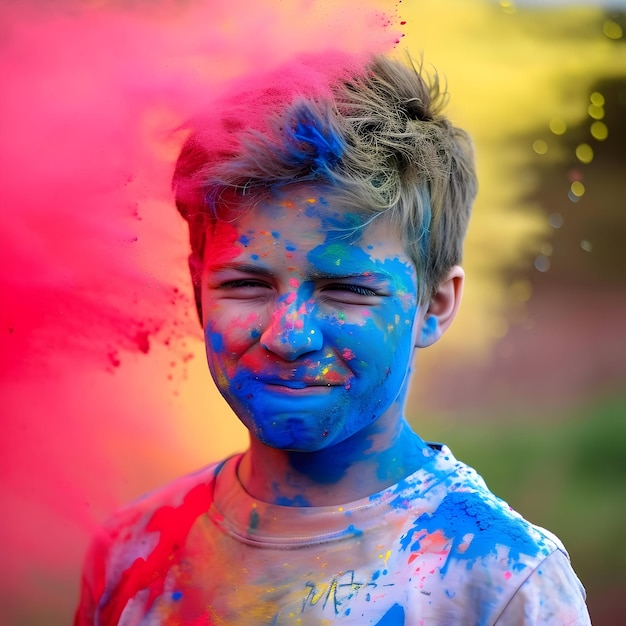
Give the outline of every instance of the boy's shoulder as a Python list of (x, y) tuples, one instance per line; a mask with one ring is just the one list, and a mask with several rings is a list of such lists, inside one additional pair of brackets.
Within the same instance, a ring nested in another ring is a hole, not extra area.
[(197, 470), (177, 478), (166, 484), (147, 492), (116, 511), (103, 525), (102, 532), (109, 535), (115, 541), (129, 540), (134, 535), (160, 530), (159, 526), (164, 524), (169, 526), (176, 525), (175, 521), (179, 519), (181, 523), (193, 523), (193, 519), (207, 511), (213, 500), (215, 485), (215, 479), (226, 460), (212, 463)]
[[(93, 538), (86, 557), (82, 574), (81, 596), (75, 620), (76, 625), (90, 624), (97, 605), (105, 598), (114, 614), (120, 602), (111, 596), (112, 589), (117, 589), (116, 594), (122, 598), (130, 598), (140, 588), (149, 586), (148, 583), (178, 551), (196, 520), (212, 505), (215, 482), (215, 478), (223, 462), (212, 464), (175, 480), (166, 485), (144, 495), (120, 509), (101, 526)], [(111, 618), (108, 623), (117, 623)]]
[(446, 545), (447, 561), (442, 567), (442, 574), (453, 563), (457, 562), (470, 569), (475, 562), (492, 557), (501, 562), (509, 562), (514, 568), (523, 569), (538, 563), (557, 550), (567, 554), (561, 541), (552, 533), (526, 520), (506, 502), (494, 494), (476, 470), (455, 458), (447, 446), (440, 444), (429, 444), (433, 450), (432, 460), (423, 470), (407, 480), (411, 496), (407, 498), (413, 511), (406, 529), (400, 541), (401, 550), (408, 552), (423, 552), (423, 544), (437, 537)]
[(400, 551), (404, 560), (416, 565), (415, 571), (431, 571), (434, 564), (437, 575), (424, 577), (420, 582), (420, 593), (426, 594), (433, 605), (444, 606), (450, 601), (460, 607), (467, 623), (525, 624), (529, 623), (548, 624), (556, 623), (589, 624), (584, 589), (572, 569), (567, 551), (558, 537), (549, 531), (528, 521), (489, 489), (482, 477), (471, 467), (457, 460), (446, 446), (438, 446), (432, 464), (426, 471), (427, 478), (420, 477), (415, 504), (415, 514), (411, 515), (400, 540)]

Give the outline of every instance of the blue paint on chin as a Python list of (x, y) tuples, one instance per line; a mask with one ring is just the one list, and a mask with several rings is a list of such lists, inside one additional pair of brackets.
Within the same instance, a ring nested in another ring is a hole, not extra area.
[[(410, 531), (402, 537), (400, 542), (402, 551), (408, 548), (413, 552), (421, 550), (421, 541), (429, 534), (439, 531), (452, 543), (449, 558), (441, 569), (442, 576), (446, 571), (451, 559), (466, 561), (467, 569), (471, 568), (476, 560), (497, 554), (498, 547), (508, 548), (509, 561), (519, 561), (520, 553), (534, 557), (540, 552), (540, 547), (529, 532), (529, 525), (525, 520), (507, 515), (498, 508), (493, 506), (478, 493), (472, 492), (452, 492), (445, 497), (433, 515), (426, 513), (418, 517)], [(464, 543), (466, 535), (474, 536), (469, 543)]]
[(405, 612), (403, 607), (397, 604), (394, 604), (377, 623), (376, 626), (404, 626), (405, 622)]

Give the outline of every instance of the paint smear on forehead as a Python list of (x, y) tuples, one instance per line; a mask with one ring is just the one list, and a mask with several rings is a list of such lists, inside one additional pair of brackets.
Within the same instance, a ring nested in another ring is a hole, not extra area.
[(3, 407), (0, 498), (12, 510), (0, 529), (5, 542), (3, 590), (14, 604), (31, 575), (49, 586), (50, 599), (73, 596), (73, 589), (58, 591), (59, 574), (68, 569), (75, 578), (86, 537), (105, 511), (156, 482), (222, 455), (229, 443), (208, 443), (188, 433), (199, 409), (216, 418), (206, 403), (215, 401), (204, 380), (203, 395), (185, 404), (191, 389), (183, 368), (202, 358), (201, 333), (195, 314), (186, 266), (186, 228), (175, 212), (169, 187), (173, 164), (184, 137), (171, 131), (233, 89), (283, 65), (296, 54), (335, 50), (356, 55), (391, 48), (396, 37), (393, 20), (380, 10), (394, 6), (385, 1), (343, 0), (332, 2), (260, 0), (119, 2), (21, 1), (0, 5), (0, 70), (4, 79), (0, 104), (0, 221), (0, 364)]

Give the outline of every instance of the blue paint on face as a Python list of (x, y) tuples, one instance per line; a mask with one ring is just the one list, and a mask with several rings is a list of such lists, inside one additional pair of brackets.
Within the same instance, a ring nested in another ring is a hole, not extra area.
[[(319, 197), (316, 203), (311, 205), (306, 208), (305, 214), (313, 219), (320, 220), (321, 224), (320, 231), (325, 233), (324, 246), (337, 242), (348, 244), (353, 244), (361, 240), (364, 234), (364, 216), (353, 212), (336, 211), (328, 210), (320, 211), (320, 205), (324, 208), (331, 206), (325, 198)], [(372, 245), (369, 249), (375, 249)]]
[(212, 350), (216, 352), (220, 352), (224, 349), (222, 333), (216, 332), (207, 332), (206, 335), (206, 340), (209, 346), (210, 345)]
[(394, 604), (377, 623), (376, 626), (404, 626), (405, 622), (405, 612), (403, 607), (397, 604)]
[(239, 236), (239, 241), (244, 247), (246, 246), (250, 243), (250, 239), (247, 235), (243, 234)]
[(411, 333), (417, 309), (415, 276), (412, 265), (408, 265), (405, 259), (394, 258), (372, 261), (370, 255), (361, 247), (341, 240), (331, 244), (327, 243), (312, 250), (308, 255), (309, 262), (322, 272), (334, 273), (340, 265), (342, 272), (351, 273), (367, 267), (372, 273), (379, 272), (389, 277), (390, 290), (395, 296), (383, 300), (375, 310), (375, 315), (368, 316), (369, 311), (363, 311), (363, 316), (359, 323), (350, 323), (336, 319), (326, 326), (326, 336), (333, 342), (341, 345), (342, 350), (347, 350), (361, 357), (349, 363), (356, 374), (351, 384), (351, 402), (350, 411), (351, 421), (361, 422), (361, 428), (371, 423), (398, 398), (410, 368), (413, 348)]
[(496, 555), (498, 547), (508, 548), (508, 560), (518, 562), (521, 553), (534, 557), (540, 552), (541, 548), (530, 534), (528, 524), (523, 519), (505, 516), (487, 502), (477, 492), (451, 492), (444, 498), (438, 508), (432, 515), (426, 513), (417, 518), (412, 529), (401, 539), (401, 549), (415, 552), (421, 550), (421, 541), (429, 534), (440, 532), (452, 543), (448, 559), (441, 569), (442, 576), (446, 572), (451, 559), (465, 561), (468, 569), (479, 559)]
[[(323, 202), (318, 190), (299, 185), (277, 191), (275, 196), (246, 211), (233, 226), (239, 234), (229, 267), (257, 265), (262, 274), (239, 271), (228, 270), (228, 281), (222, 279), (219, 268), (205, 269), (203, 300), (209, 365), (220, 391), (255, 437), (269, 446), (301, 454), (332, 447), (334, 463), (318, 464), (317, 481), (329, 483), (339, 480), (355, 459), (362, 458), (371, 445), (372, 426), (384, 415), (394, 417), (384, 421), (395, 428), (402, 417), (406, 384), (413, 354), (415, 320), (418, 313), (416, 271), (403, 247), (399, 235), (381, 221), (364, 228), (361, 215), (345, 211), (331, 202)], [(307, 455), (293, 455), (292, 464), (307, 464)], [(247, 246), (241, 245), (241, 232), (248, 237)], [(210, 246), (227, 246), (217, 238)], [(281, 234), (278, 238), (267, 239), (268, 232)]]

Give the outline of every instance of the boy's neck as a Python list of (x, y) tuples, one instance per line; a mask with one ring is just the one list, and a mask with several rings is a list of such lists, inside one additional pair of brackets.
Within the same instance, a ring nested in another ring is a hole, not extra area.
[(256, 499), (273, 504), (300, 506), (325, 506), (343, 504), (375, 494), (407, 477), (422, 467), (428, 457), (428, 448), (421, 438), (414, 433), (404, 418), (400, 418), (393, 427), (369, 436), (363, 432), (335, 445), (316, 452), (298, 452), (278, 450), (269, 447), (252, 437), (250, 447), (244, 455), (239, 467), (239, 478), (244, 488)]

